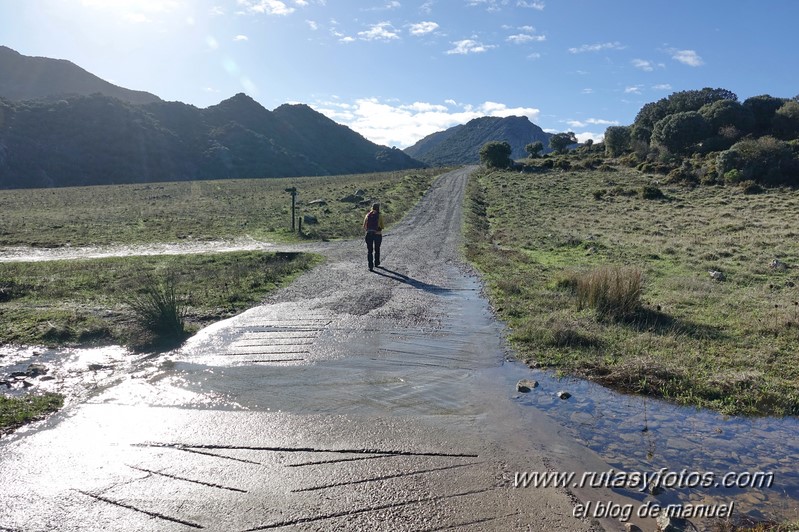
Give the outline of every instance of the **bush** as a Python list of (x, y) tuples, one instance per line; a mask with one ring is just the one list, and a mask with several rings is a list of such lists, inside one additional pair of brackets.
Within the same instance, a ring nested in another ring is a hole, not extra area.
[(743, 193), (749, 195), (760, 194), (765, 190), (761, 186), (753, 181), (742, 181), (739, 185)]
[(643, 286), (643, 275), (639, 268), (611, 266), (613, 267), (602, 267), (587, 273), (577, 275), (573, 281), (578, 302), (578, 309), (590, 308), (594, 309), (600, 319), (623, 320), (634, 318), (641, 309), (640, 298)]
[(137, 347), (147, 347), (151, 346), (170, 347), (178, 345), (186, 336), (185, 324), (186, 306), (178, 298), (174, 276), (169, 273), (163, 281), (159, 281), (150, 276), (146, 277), (139, 292), (126, 300), (136, 319), (137, 324), (146, 337), (134, 341)]
[(755, 139), (746, 139), (737, 143), (717, 156), (716, 165), (718, 175), (728, 182), (735, 182), (751, 180), (766, 186), (793, 185), (799, 184), (799, 176), (797, 170), (799, 163), (793, 153), (790, 145), (773, 137), (768, 136)]
[(641, 188), (641, 197), (648, 200), (663, 199), (665, 198), (665, 196), (661, 189), (656, 186), (652, 185), (647, 185)]

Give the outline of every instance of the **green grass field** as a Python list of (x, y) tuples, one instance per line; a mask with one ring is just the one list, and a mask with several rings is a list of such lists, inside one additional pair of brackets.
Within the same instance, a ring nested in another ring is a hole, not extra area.
[[(0, 190), (0, 246), (47, 246), (118, 245), (232, 239), (246, 236), (271, 241), (294, 241), (304, 239), (332, 239), (359, 236), (366, 206), (338, 200), (360, 190), (365, 202), (379, 200), (388, 225), (402, 217), (421, 197), (442, 169), (330, 177), (186, 182), (32, 190)], [(299, 255), (245, 252), (201, 255), (136, 257), (33, 263), (0, 263), (0, 344), (57, 345), (101, 345), (132, 342), (131, 314), (125, 300), (135, 295), (147, 274), (159, 280), (169, 272), (175, 274), (179, 294), (188, 305), (188, 322), (196, 327), (238, 313), (259, 303), (266, 294), (321, 259)], [(313, 215), (319, 223), (304, 225), (302, 236), (291, 232), (290, 197), (285, 188), (298, 187), (296, 216)]]
[[(364, 200), (380, 200), (386, 221), (389, 225), (415, 204), (441, 169), (342, 176), (159, 183), (46, 189), (0, 190), (0, 246), (28, 246), (49, 247), (217, 240), (249, 236), (255, 239), (276, 242), (296, 239), (296, 235), (291, 233), (291, 199), (285, 188), (296, 187), (298, 191), (296, 216), (311, 215), (318, 219), (319, 224), (303, 226), (306, 238), (322, 239), (360, 236), (360, 224), (366, 207), (338, 200), (359, 190), (365, 191)], [(307, 204), (321, 198), (326, 204)]]
[(0, 263), (0, 286), (6, 286), (6, 301), (0, 304), (0, 343), (31, 345), (82, 345), (137, 344), (137, 333), (128, 300), (140, 292), (150, 279), (162, 280), (171, 275), (175, 281), (179, 299), (187, 306), (187, 321), (194, 329), (231, 316), (258, 304), (268, 293), (319, 262), (321, 257), (295, 253), (269, 253), (252, 251), (194, 255), (150, 256), (43, 262)]
[[(595, 380), (623, 391), (660, 396), (682, 404), (710, 407), (729, 414), (799, 414), (799, 229), (795, 222), (799, 206), (799, 190), (773, 190), (750, 196), (735, 187), (688, 187), (656, 185), (656, 177), (619, 167), (616, 171), (550, 171), (542, 173), (486, 172), (470, 181), (467, 228), (467, 255), (485, 275), (494, 307), (510, 327), (510, 341), (528, 364)], [(610, 265), (642, 274), (641, 306), (632, 316), (614, 316), (580, 304), (574, 292), (575, 279), (584, 279)], [(665, 198), (645, 200), (645, 186), (659, 187)], [(723, 281), (713, 280), (708, 271), (722, 271)], [(788, 267), (770, 267), (775, 258)]]

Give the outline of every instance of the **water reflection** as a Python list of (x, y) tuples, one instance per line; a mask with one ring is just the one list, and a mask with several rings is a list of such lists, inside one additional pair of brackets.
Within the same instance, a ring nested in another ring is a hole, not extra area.
[[(791, 520), (799, 518), (799, 426), (797, 418), (752, 418), (725, 416), (711, 411), (682, 407), (649, 398), (618, 394), (594, 383), (576, 379), (558, 379), (545, 371), (531, 370), (519, 364), (508, 363), (509, 385), (513, 379), (534, 378), (541, 386), (526, 394), (518, 394), (516, 399), (520, 404), (539, 408), (563, 425), (571, 435), (596, 452), (615, 469), (631, 472), (655, 472), (664, 467), (673, 472), (714, 472), (714, 483), (730, 473), (743, 473), (741, 477), (730, 475), (725, 479), (730, 482), (737, 479), (757, 484), (769, 484), (768, 477), (746, 476), (757, 472), (774, 473), (771, 486), (744, 487), (672, 488), (657, 494), (657, 499), (667, 504), (681, 502), (685, 503), (726, 504), (734, 500), (736, 511), (761, 519)], [(567, 390), (573, 395), (567, 402), (556, 398), (555, 391)]]

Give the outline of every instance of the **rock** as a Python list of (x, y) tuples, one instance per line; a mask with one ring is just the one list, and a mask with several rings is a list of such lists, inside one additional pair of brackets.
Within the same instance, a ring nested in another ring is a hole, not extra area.
[(625, 532), (643, 532), (642, 529), (635, 525), (631, 523), (625, 523)]
[(775, 259), (771, 261), (770, 266), (772, 269), (780, 271), (784, 271), (787, 269), (787, 265), (783, 262), (778, 259)]
[(657, 530), (660, 532), (683, 532), (694, 531), (697, 529), (688, 520), (680, 518), (672, 517), (665, 515), (659, 515), (656, 520), (657, 526)]
[(22, 383), (23, 387), (25, 388), (29, 388), (33, 386), (35, 384), (27, 380), (23, 380)]
[(48, 371), (47, 367), (42, 364), (34, 363), (29, 365), (25, 373), (25, 376), (30, 377), (35, 377), (46, 374)]
[(596, 253), (597, 251), (595, 247), (592, 246), (588, 248), (586, 252), (587, 255), (592, 255)]
[(558, 391), (556, 395), (557, 395), (557, 397), (563, 400), (566, 400), (573, 396), (569, 392), (565, 391)]
[(342, 202), (355, 203), (359, 203), (363, 201), (364, 201), (364, 197), (360, 195), (348, 195), (338, 200)]
[(325, 200), (321, 199), (318, 199), (314, 200), (307, 202), (307, 205), (314, 205), (323, 206), (327, 205), (327, 202)]
[(311, 225), (318, 224), (318, 220), (316, 216), (308, 215), (307, 214), (303, 216), (303, 223), (309, 225)]
[(516, 388), (517, 391), (523, 393), (527, 393), (538, 386), (539, 384), (537, 381), (533, 380), (522, 379), (517, 383)]
[(709, 270), (708, 272), (710, 276), (713, 280), (720, 281), (726, 280), (724, 275), (721, 271), (713, 270)]
[(50, 375), (44, 375), (38, 380), (42, 381), (46, 381), (55, 380), (55, 377)]
[(365, 196), (366, 192), (366, 191), (362, 189), (359, 189), (355, 191), (354, 195), (359, 196)]
[(0, 385), (4, 385), (8, 388), (10, 388), (12, 387), (12, 383), (10, 381), (6, 380), (0, 380)]
[(88, 370), (93, 371), (97, 371), (102, 370), (111, 369), (111, 366), (107, 365), (92, 363), (88, 365)]

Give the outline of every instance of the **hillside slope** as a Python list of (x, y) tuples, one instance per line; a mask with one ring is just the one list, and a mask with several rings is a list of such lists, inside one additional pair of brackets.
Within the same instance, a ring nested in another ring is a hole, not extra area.
[(178, 102), (156, 102), (146, 105), (135, 105), (95, 93), (90, 96), (74, 96), (55, 101), (12, 102), (0, 99), (0, 188), (45, 187), (202, 179), (279, 177), (357, 173), (416, 168), (425, 166), (401, 151), (374, 144), (350, 129), (336, 123), (306, 106), (284, 106), (272, 113), (243, 93), (203, 110)]
[(70, 61), (50, 58), (25, 56), (6, 46), (0, 46), (0, 97), (13, 101), (20, 101), (47, 98), (55, 98), (73, 95), (82, 95), (86, 96), (97, 93), (116, 98), (132, 104), (144, 104), (160, 101), (159, 97), (146, 92), (127, 89), (110, 83), (88, 72)]
[(405, 149), (405, 153), (416, 159), (431, 165), (441, 166), (479, 163), (479, 150), (488, 141), (507, 141), (512, 147), (512, 158), (517, 159), (528, 157), (524, 147), (528, 144), (540, 140), (548, 152), (550, 134), (545, 132), (526, 117), (510, 116), (512, 117), (483, 117), (474, 119), (463, 125), (458, 125), (441, 132), (435, 133), (424, 138), (412, 146)]

